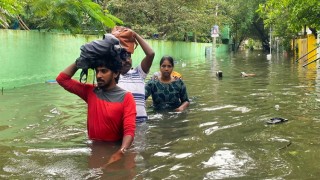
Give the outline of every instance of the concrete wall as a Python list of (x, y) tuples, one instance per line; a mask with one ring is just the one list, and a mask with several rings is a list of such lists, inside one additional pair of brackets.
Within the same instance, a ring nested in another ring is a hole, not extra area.
[[(74, 36), (67, 34), (48, 33), (35, 31), (11, 30), (6, 30), (0, 29), (0, 83), (0, 88), (12, 88), (37, 83), (44, 83), (45, 81), (55, 79), (58, 73), (64, 69), (68, 65), (75, 61), (79, 57), (80, 51), (80, 46), (95, 39), (102, 39), (98, 36), (88, 36), (80, 35)], [(157, 70), (159, 67), (158, 63), (163, 55), (172, 55), (176, 60), (183, 61), (203, 61), (205, 58), (205, 46), (211, 45), (205, 43), (181, 42), (177, 42), (153, 40), (147, 40), (156, 52), (156, 56), (154, 60), (154, 64), (151, 70)], [(142, 50), (139, 45), (132, 57), (133, 59), (133, 65), (139, 64), (144, 55)]]

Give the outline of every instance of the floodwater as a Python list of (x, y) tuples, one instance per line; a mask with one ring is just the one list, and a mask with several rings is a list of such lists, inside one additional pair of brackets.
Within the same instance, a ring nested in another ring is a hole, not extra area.
[[(319, 156), (320, 152), (319, 79), (316, 68), (303, 68), (301, 64), (295, 64), (293, 59), (275, 54), (270, 61), (266, 59), (266, 55), (257, 51), (243, 53), (219, 55), (215, 58), (197, 57), (193, 59), (178, 59), (174, 69), (182, 74), (192, 103), (187, 111), (182, 113), (166, 112), (158, 113), (151, 110), (151, 99), (147, 100), (149, 120), (147, 123), (138, 125), (134, 147), (119, 161), (109, 165), (106, 164), (111, 154), (119, 148), (119, 144), (105, 143), (93, 143), (88, 141), (86, 131), (86, 107), (83, 101), (74, 95), (67, 92), (56, 84), (48, 84), (42, 83), (4, 91), (0, 98), (0, 157), (0, 179), (317, 179), (320, 175)], [(269, 125), (265, 122), (275, 117), (289, 119), (285, 123)], [(255, 73), (256, 77), (241, 77), (240, 72)], [(158, 63), (154, 63), (150, 74), (158, 70)], [(223, 72), (223, 79), (215, 77), (218, 70)]]

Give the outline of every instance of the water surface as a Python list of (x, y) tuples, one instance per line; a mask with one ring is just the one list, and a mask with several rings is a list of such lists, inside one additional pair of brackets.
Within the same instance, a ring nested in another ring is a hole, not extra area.
[[(319, 107), (319, 79), (316, 68), (302, 68), (301, 64), (294, 64), (292, 59), (279, 55), (267, 60), (266, 55), (260, 52), (241, 52), (237, 54), (219, 55), (215, 58), (195, 57), (188, 59), (178, 58), (174, 69), (182, 74), (192, 103), (187, 111), (182, 113), (169, 112), (161, 113), (154, 112), (150, 107), (151, 99), (147, 100), (149, 121), (138, 126), (134, 147), (125, 156), (122, 160), (108, 166), (105, 165), (110, 155), (119, 148), (119, 144), (105, 143), (93, 143), (87, 140), (86, 123), (86, 107), (83, 101), (74, 95), (67, 92), (56, 84), (38, 84), (7, 90), (0, 97), (0, 122), (1, 142), (0, 179), (7, 179), (196, 179), (316, 179), (320, 177), (319, 154), (319, 130), (320, 126)], [(288, 119), (286, 123), (268, 126), (265, 122), (274, 117), (282, 117)], [(242, 78), (240, 72), (255, 73), (255, 77)], [(219, 79), (215, 76), (218, 70), (223, 71), (223, 78)], [(155, 62), (150, 74), (158, 70), (159, 66)]]

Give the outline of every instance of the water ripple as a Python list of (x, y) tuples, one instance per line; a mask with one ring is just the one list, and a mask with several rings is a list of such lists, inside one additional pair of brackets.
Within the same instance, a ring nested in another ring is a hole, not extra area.
[(176, 155), (175, 158), (179, 159), (188, 158), (186, 157), (191, 157), (192, 155), (192, 153), (181, 153), (183, 154)]
[(212, 107), (203, 108), (200, 110), (205, 111), (213, 111), (229, 108), (233, 108), (237, 106), (231, 105), (224, 105), (226, 106)]
[(210, 157), (208, 161), (202, 163), (204, 167), (204, 168), (213, 167), (217, 168), (217, 169), (206, 174), (206, 177), (203, 179), (219, 179), (240, 177), (244, 176), (247, 171), (253, 167), (254, 167), (254, 164), (252, 158), (245, 152), (241, 152), (243, 151), (238, 152), (231, 150), (228, 149), (224, 150), (219, 150), (214, 153), (212, 157)]
[(63, 154), (67, 155), (76, 154), (90, 154), (91, 150), (88, 148), (74, 148), (70, 149), (28, 149), (27, 152), (38, 152), (42, 153), (59, 154)]
[(240, 123), (229, 124), (231, 125), (221, 126), (222, 127), (216, 126), (212, 127), (205, 130), (204, 129), (204, 133), (207, 135), (210, 135), (215, 132), (215, 131), (229, 128), (236, 127), (242, 125), (242, 122), (238, 122)]
[(163, 157), (169, 156), (170, 154), (170, 152), (158, 152), (154, 154), (154, 156)]

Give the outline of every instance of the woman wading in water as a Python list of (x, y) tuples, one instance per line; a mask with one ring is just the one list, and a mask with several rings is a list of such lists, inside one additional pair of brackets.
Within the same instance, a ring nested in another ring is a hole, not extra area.
[(152, 96), (153, 104), (155, 110), (164, 110), (162, 109), (174, 110), (178, 112), (184, 111), (189, 105), (189, 101), (187, 92), (186, 87), (184, 83), (180, 78), (172, 77), (171, 73), (172, 73), (174, 66), (174, 59), (170, 56), (163, 56), (160, 61), (160, 70), (161, 76), (149, 81), (148, 82), (145, 87), (145, 100), (151, 95)]

